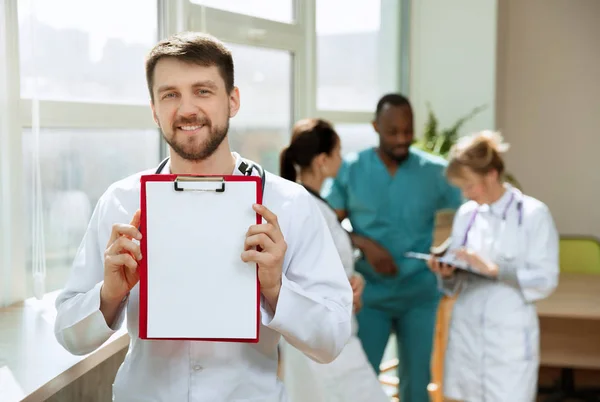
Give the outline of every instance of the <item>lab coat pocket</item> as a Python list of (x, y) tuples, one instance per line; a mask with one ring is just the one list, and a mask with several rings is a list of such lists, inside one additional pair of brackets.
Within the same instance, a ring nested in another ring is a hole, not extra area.
[(516, 326), (514, 327), (503, 327), (495, 329), (490, 329), (486, 337), (488, 346), (486, 354), (492, 364), (496, 363), (499, 364), (528, 361), (537, 359), (539, 351), (537, 331), (526, 326)]
[(530, 361), (535, 361), (539, 360), (540, 347), (539, 342), (539, 328), (523, 328), (523, 336), (525, 344), (525, 360)]

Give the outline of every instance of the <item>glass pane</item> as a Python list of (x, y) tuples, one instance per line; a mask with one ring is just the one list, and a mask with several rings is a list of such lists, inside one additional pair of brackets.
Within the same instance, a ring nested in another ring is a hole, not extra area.
[(341, 140), (342, 154), (346, 155), (346, 154), (363, 150), (371, 147), (378, 146), (379, 143), (379, 139), (371, 124), (335, 124), (335, 128)]
[(272, 20), (291, 24), (294, 20), (294, 0), (190, 0), (194, 3), (231, 12), (248, 15), (254, 17)]
[(243, 156), (257, 162), (267, 170), (278, 175), (279, 169), (279, 152), (287, 143), (290, 135), (292, 104), (292, 55), (286, 51), (275, 50), (239, 45), (228, 45), (233, 54), (236, 72), (235, 81), (240, 90), (241, 104), (239, 112), (231, 121), (229, 138), (232, 149), (238, 152)]
[[(47, 277), (46, 284), (46, 292), (62, 288), (67, 278), (76, 250), (81, 242), (93, 210), (99, 198), (112, 183), (139, 171), (157, 166), (159, 162), (159, 133), (155, 130), (85, 130), (63, 129), (43, 129), (40, 134), (39, 155), (41, 181), (41, 198), (34, 197), (33, 178), (34, 169), (33, 162), (34, 138), (30, 130), (25, 130), (23, 136), (25, 198), (28, 221), (26, 225), (26, 238), (33, 239), (33, 209), (36, 201), (40, 203), (43, 215), (43, 223)], [(33, 260), (33, 243), (30, 239), (27, 247), (27, 267), (31, 268)], [(33, 294), (31, 275), (28, 275), (28, 297)]]
[(321, 110), (368, 111), (375, 109), (378, 98), (382, 93), (382, 89), (389, 90), (393, 89), (380, 84), (378, 71), (380, 47), (380, 0), (316, 0), (317, 57), (317, 108)]
[(21, 93), (24, 98), (36, 96), (41, 99), (114, 103), (147, 104), (149, 99), (145, 78), (144, 60), (147, 54), (157, 41), (157, 0), (111, 0), (97, 1), (63, 0), (44, 1), (18, 0), (20, 45)]

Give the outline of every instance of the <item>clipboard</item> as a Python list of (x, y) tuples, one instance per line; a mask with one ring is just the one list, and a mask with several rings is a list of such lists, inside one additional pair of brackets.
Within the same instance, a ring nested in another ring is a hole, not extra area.
[[(451, 253), (450, 256), (443, 256), (438, 258), (438, 262), (452, 266), (456, 269), (468, 272), (475, 275), (485, 278), (490, 279), (494, 279), (490, 276), (484, 274), (477, 270), (472, 268), (472, 267), (464, 261), (454, 258)], [(428, 261), (431, 256), (431, 254), (415, 252), (407, 252), (403, 255), (407, 258), (410, 258)]]
[(262, 217), (252, 209), (252, 203), (262, 204), (262, 181), (260, 177), (231, 175), (223, 176), (200, 176), (165, 174), (153, 174), (141, 176), (141, 205), (140, 230), (142, 237), (140, 244), (142, 259), (139, 263), (139, 338), (149, 340), (191, 340), (221, 342), (240, 342), (257, 343), (259, 339), (260, 311), (260, 289), (257, 264), (241, 261), (247, 229), (252, 225), (262, 223)]

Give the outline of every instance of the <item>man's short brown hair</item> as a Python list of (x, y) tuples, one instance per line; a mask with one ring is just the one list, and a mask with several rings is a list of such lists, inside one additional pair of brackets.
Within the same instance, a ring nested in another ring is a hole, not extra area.
[(194, 32), (182, 32), (174, 35), (159, 42), (151, 51), (146, 60), (146, 75), (148, 88), (152, 102), (154, 102), (153, 86), (154, 80), (154, 71), (157, 63), (161, 58), (171, 57), (181, 61), (206, 67), (213, 66), (217, 67), (224, 81), (227, 92), (230, 93), (234, 87), (234, 66), (231, 52), (225, 47), (223, 43), (211, 35)]

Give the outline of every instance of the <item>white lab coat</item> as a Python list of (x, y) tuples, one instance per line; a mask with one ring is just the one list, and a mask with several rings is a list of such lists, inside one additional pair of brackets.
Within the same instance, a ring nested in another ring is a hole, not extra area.
[[(229, 401), (275, 402), (288, 401), (282, 382), (277, 380), (277, 347), (281, 334), (290, 343), (317, 361), (327, 363), (336, 358), (348, 340), (351, 332), (352, 292), (326, 224), (313, 198), (300, 186), (267, 172), (263, 204), (276, 214), (288, 248), (284, 259), (282, 286), (275, 313), (261, 300), (260, 340), (257, 344), (180, 341), (141, 340), (138, 336), (139, 290), (136, 284), (113, 327), (109, 329), (99, 309), (101, 284), (103, 280), (103, 255), (113, 223), (128, 223), (139, 206), (140, 194), (140, 173), (113, 184), (101, 198), (93, 213), (88, 229), (75, 259), (68, 283), (57, 299), (56, 337), (65, 348), (75, 354), (86, 354), (100, 346), (122, 325), (126, 310), (128, 331), (131, 337), (130, 347), (113, 385), (114, 402), (166, 401), (170, 402), (222, 402)], [(208, 307), (191, 305), (187, 311), (173, 311), (183, 319), (191, 319), (195, 309)], [(234, 174), (241, 174), (237, 168), (241, 162), (239, 155), (235, 154), (237, 160)], [(153, 169), (141, 173), (155, 173)]]
[[(523, 195), (511, 186), (506, 184), (507, 191), (499, 200), (490, 206), (479, 206), (479, 211), (469, 232), (467, 247), (499, 265), (499, 275), (497, 280), (484, 279), (464, 272), (458, 272), (452, 278), (443, 280), (438, 277), (442, 289), (448, 294), (459, 292), (453, 311), (445, 360), (444, 395), (451, 399), (466, 401), (507, 402), (530, 402), (536, 399), (539, 358), (539, 324), (534, 302), (548, 296), (557, 286), (559, 270), (558, 247), (558, 234), (550, 212), (546, 205), (531, 197)], [(452, 232), (452, 250), (460, 247), (464, 241), (465, 232), (478, 205), (470, 200), (457, 211)], [(506, 221), (502, 219), (503, 212), (510, 201), (511, 194), (515, 194), (514, 201), (506, 211)], [(520, 226), (518, 203), (522, 199), (522, 220)]]
[[(290, 398), (290, 402), (389, 402), (390, 398), (385, 394), (376, 374), (369, 362), (359, 339), (356, 335), (358, 328), (356, 320), (353, 315), (352, 336), (339, 356), (332, 362), (328, 364), (320, 364), (310, 359), (292, 346), (283, 341), (284, 382)], [(350, 278), (354, 273), (354, 260), (352, 243), (348, 234), (340, 224), (335, 213), (328, 204), (317, 195), (313, 194), (331, 232), (343, 265), (346, 275)]]

